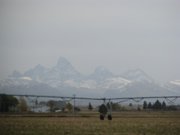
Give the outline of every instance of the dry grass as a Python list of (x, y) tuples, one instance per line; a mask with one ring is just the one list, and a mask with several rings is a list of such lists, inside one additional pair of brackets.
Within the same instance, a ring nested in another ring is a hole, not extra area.
[(27, 117), (0, 117), (0, 134), (3, 135), (180, 135), (180, 113), (178, 112), (149, 113), (143, 112), (137, 113), (139, 112), (124, 112), (114, 115), (118, 118), (115, 118), (111, 121), (106, 120), (102, 121), (99, 120), (98, 117), (88, 117), (90, 118), (82, 117)]

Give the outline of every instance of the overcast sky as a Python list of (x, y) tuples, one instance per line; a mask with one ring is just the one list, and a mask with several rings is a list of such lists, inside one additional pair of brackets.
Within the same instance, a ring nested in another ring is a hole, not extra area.
[(131, 69), (140, 68), (156, 80), (163, 82), (171, 80), (180, 79), (180, 0), (0, 0), (0, 79), (4, 79), (16, 69), (22, 73), (28, 69), (33, 67), (38, 64), (41, 64), (47, 67), (51, 67), (55, 65), (59, 57), (62, 56), (68, 59), (73, 64), (76, 69), (84, 74), (89, 74), (98, 66), (104, 66), (116, 74), (120, 74), (127, 70)]

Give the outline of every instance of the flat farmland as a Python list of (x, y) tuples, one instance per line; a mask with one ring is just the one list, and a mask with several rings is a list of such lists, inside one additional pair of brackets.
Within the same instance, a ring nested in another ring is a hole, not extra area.
[(100, 121), (97, 113), (87, 113), (83, 114), (83, 113), (78, 114), (74, 117), (60, 114), (42, 115), (33, 114), (29, 115), (1, 115), (0, 120), (0, 134), (3, 135), (180, 135), (180, 112), (121, 112), (119, 113), (113, 113), (113, 120), (109, 122), (106, 118), (104, 121)]

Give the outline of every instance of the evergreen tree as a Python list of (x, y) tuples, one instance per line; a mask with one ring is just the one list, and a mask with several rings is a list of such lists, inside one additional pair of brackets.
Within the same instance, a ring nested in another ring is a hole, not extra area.
[(88, 108), (91, 112), (93, 108), (91, 104), (91, 103), (89, 103)]
[(162, 105), (161, 106), (161, 102), (158, 100), (154, 103), (153, 108), (153, 109), (160, 110)]
[(129, 106), (132, 107), (134, 105), (131, 103), (129, 103)]
[(11, 107), (16, 107), (18, 103), (18, 101), (15, 97), (6, 95), (4, 94), (0, 94), (0, 112), (9, 112)]
[(143, 105), (143, 109), (147, 109), (148, 106), (146, 101), (144, 101)]
[(148, 109), (152, 109), (152, 105), (150, 101), (148, 104)]
[(161, 109), (166, 110), (166, 104), (163, 100), (162, 107), (163, 108)]

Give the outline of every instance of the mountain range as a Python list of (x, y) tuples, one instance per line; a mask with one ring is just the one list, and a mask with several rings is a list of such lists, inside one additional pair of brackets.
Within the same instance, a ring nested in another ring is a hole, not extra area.
[(77, 96), (96, 97), (118, 97), (141, 96), (161, 96), (180, 95), (180, 80), (172, 80), (163, 85), (156, 82), (150, 76), (146, 74), (143, 70), (139, 69), (130, 70), (120, 75), (116, 75), (114, 74), (106, 68), (101, 66), (96, 68), (92, 74), (88, 75), (84, 75), (77, 71), (69, 61), (65, 57), (60, 57), (56, 65), (51, 68), (47, 68), (39, 64), (33, 68), (28, 70), (22, 74), (21, 72), (15, 71), (6, 79), (0, 82), (0, 93), (15, 94), (25, 94), (48, 95), (52, 95), (71, 96), (75, 93)]

